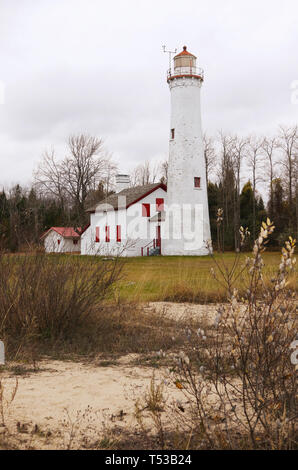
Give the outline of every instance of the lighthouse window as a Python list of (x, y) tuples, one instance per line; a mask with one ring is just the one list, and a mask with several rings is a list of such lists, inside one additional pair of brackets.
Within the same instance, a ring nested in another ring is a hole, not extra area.
[(175, 137), (175, 129), (171, 129), (171, 139), (174, 139)]
[(194, 187), (197, 188), (201, 188), (201, 178), (199, 177), (194, 177)]

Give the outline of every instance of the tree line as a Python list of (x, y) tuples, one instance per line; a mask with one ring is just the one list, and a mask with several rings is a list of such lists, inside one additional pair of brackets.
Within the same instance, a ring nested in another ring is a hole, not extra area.
[[(298, 236), (298, 125), (294, 126), (280, 126), (273, 137), (252, 135), (245, 137), (221, 132), (215, 137), (204, 135), (204, 150), (212, 239), (216, 240), (217, 227), (216, 223), (218, 207), (224, 210), (223, 237), (225, 249), (240, 249), (239, 227), (248, 227), (251, 234), (251, 243), (255, 240), (262, 221), (268, 216), (276, 225), (275, 234), (271, 241), (271, 246), (280, 246), (289, 235)], [(0, 249), (14, 252), (28, 249), (39, 242), (40, 235), (51, 226), (72, 226), (79, 229), (89, 223), (89, 216), (86, 212), (87, 208), (115, 191), (114, 183), (117, 165), (101, 139), (83, 134), (68, 138), (68, 151), (64, 158), (59, 158), (54, 149), (45, 152), (33, 176), (32, 186), (26, 188), (19, 185), (0, 192)], [(155, 163), (147, 161), (133, 169), (131, 173), (131, 185), (134, 186), (157, 182), (167, 182), (168, 161), (164, 161)]]
[[(206, 177), (208, 182), (209, 204), (212, 234), (214, 240), (216, 231), (216, 215), (218, 206), (224, 210), (223, 226), (225, 246), (229, 249), (240, 249), (239, 230), (240, 226), (247, 227), (251, 234), (251, 245), (256, 238), (262, 221), (267, 217), (274, 221), (276, 229), (271, 240), (271, 245), (281, 245), (289, 235), (298, 236), (298, 125), (289, 127), (279, 126), (276, 135), (270, 137), (253, 135), (246, 137), (221, 133), (215, 138), (204, 136), (204, 149), (206, 168)], [(264, 201), (264, 195), (268, 197), (265, 205)]]

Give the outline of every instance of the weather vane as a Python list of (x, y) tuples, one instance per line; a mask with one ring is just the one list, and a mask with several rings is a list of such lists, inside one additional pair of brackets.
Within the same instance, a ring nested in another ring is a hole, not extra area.
[(172, 54), (176, 54), (177, 53), (177, 49), (173, 50), (175, 51), (166, 50), (166, 46), (164, 44), (162, 47), (164, 53), (168, 53), (169, 55), (169, 70), (171, 70), (171, 56)]

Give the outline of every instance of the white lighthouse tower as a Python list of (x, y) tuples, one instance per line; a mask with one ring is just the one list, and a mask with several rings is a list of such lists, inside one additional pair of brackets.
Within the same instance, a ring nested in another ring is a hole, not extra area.
[(171, 94), (171, 120), (169, 154), (167, 194), (166, 223), (164, 229), (164, 238), (162, 250), (162, 255), (207, 255), (206, 241), (211, 240), (208, 204), (207, 186), (201, 123), (200, 94), (201, 88), (204, 78), (202, 69), (196, 67), (196, 57), (187, 51), (187, 47), (183, 46), (183, 51), (174, 57), (174, 70), (169, 70), (167, 79)]

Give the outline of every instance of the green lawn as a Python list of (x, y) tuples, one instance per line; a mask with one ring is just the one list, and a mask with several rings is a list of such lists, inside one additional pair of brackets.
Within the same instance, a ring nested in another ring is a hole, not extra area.
[[(205, 257), (150, 257), (130, 258), (124, 259), (124, 278), (119, 284), (119, 296), (128, 300), (145, 301), (160, 301), (164, 300), (181, 302), (185, 301), (194, 302), (214, 302), (225, 299), (226, 294), (224, 289), (215, 281), (210, 272), (211, 268), (215, 268), (214, 262), (210, 256)], [(265, 277), (269, 282), (280, 263), (280, 253), (276, 252), (263, 253), (265, 265), (264, 271)], [(234, 260), (234, 253), (224, 253), (223, 259), (227, 267), (231, 267)], [(244, 291), (247, 278), (246, 274), (237, 282), (237, 287), (240, 291)], [(291, 286), (297, 289), (297, 280), (294, 273), (291, 277)], [(245, 262), (245, 258), (251, 254), (249, 253), (241, 255), (241, 266)], [(219, 261), (222, 256), (215, 254), (215, 258)]]
[[(180, 256), (166, 257), (159, 256), (151, 257), (121, 258), (120, 262), (124, 264), (120, 282), (118, 281), (113, 291), (116, 300), (120, 298), (127, 301), (139, 302), (156, 301), (191, 302), (199, 303), (223, 301), (227, 299), (226, 290), (211, 275), (211, 267), (217, 271), (214, 261), (211, 256), (199, 257), (186, 257)], [(280, 252), (264, 252), (263, 257), (265, 263), (264, 272), (264, 278), (268, 283), (278, 268), (281, 257)], [(66, 263), (70, 260), (93, 264), (101, 262), (110, 263), (97, 256), (84, 256), (56, 254), (50, 256), (57, 259), (65, 258)], [(227, 268), (231, 268), (236, 255), (232, 252), (228, 252), (223, 255), (214, 254), (216, 261), (224, 261)], [(242, 277), (238, 279), (236, 286), (240, 293), (245, 293), (248, 278), (246, 270)], [(297, 271), (290, 277), (290, 287), (298, 291)], [(246, 257), (250, 257), (251, 253), (240, 254), (240, 268), (245, 262)]]

